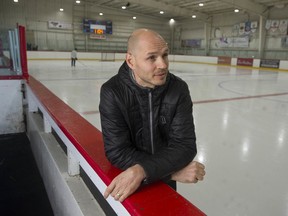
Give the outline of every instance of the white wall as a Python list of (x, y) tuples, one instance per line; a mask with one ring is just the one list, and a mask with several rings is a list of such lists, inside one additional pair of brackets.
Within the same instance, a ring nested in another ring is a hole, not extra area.
[(28, 112), (27, 110), (27, 132), (30, 141), (33, 154), (45, 186), (54, 214), (64, 216), (76, 216), (95, 215), (104, 216), (105, 214), (87, 187), (83, 181), (78, 175), (72, 176), (68, 174), (68, 160), (66, 155), (53, 135), (44, 131), (43, 124), (43, 119), (38, 113)]
[[(27, 59), (30, 60), (70, 60), (71, 56), (71, 52), (61, 52), (43, 51), (27, 51)], [(83, 52), (77, 52), (77, 57), (80, 61), (80, 59), (85, 60), (101, 60), (101, 53)]]
[[(37, 45), (39, 50), (69, 51), (76, 47), (80, 51), (84, 51), (99, 52), (104, 50), (114, 52), (125, 52), (127, 39), (131, 32), (135, 29), (144, 27), (153, 29), (159, 32), (168, 42), (171, 47), (171, 52), (175, 54), (198, 55), (206, 55), (205, 26), (205, 22), (190, 18), (186, 20), (176, 21), (173, 30), (169, 25), (168, 20), (154, 19), (150, 17), (138, 15), (136, 20), (130, 19), (134, 14), (128, 11), (114, 10), (107, 8), (102, 8), (94, 4), (88, 2), (78, 5), (71, 0), (52, 1), (40, 0), (30, 0), (20, 1), (16, 4), (11, 0), (2, 0), (0, 3), (0, 28), (8, 28), (15, 27), (16, 23), (26, 26), (26, 36), (27, 42)], [(227, 49), (214, 46), (220, 38), (216, 38), (214, 33), (216, 28), (220, 28), (222, 36), (233, 37), (233, 26), (242, 22), (248, 21), (258, 21), (259, 25), (260, 16), (246, 12), (241, 12), (236, 14), (231, 12), (217, 15), (211, 18), (211, 25), (208, 43), (209, 45), (208, 55), (225, 55), (234, 57), (238, 56), (243, 57), (260, 57), (259, 48), (259, 28), (250, 38), (249, 47), (243, 49), (237, 48)], [(104, 40), (94, 40), (83, 34), (81, 24), (83, 18), (109, 20), (113, 21), (113, 35), (109, 36)], [(281, 47), (281, 36), (267, 32), (265, 44), (265, 53), (264, 58), (273, 58), (288, 59), (287, 49)], [(267, 19), (288, 19), (288, 6), (282, 8), (270, 8)], [(181, 41), (187, 39), (202, 39), (201, 49), (189, 49), (181, 47)], [(49, 29), (47, 21), (58, 21), (72, 24), (74, 28), (69, 30)], [(64, 12), (58, 11), (62, 4)], [(103, 12), (105, 16), (99, 16), (99, 12)]]
[[(234, 12), (221, 14), (213, 16), (210, 21), (207, 21), (207, 23), (211, 22), (210, 37), (210, 46), (210, 55), (225, 55), (233, 57), (253, 57), (259, 57), (259, 34), (260, 36), (259, 28), (260, 16), (243, 11), (236, 14)], [(258, 21), (258, 27), (255, 33), (249, 35), (249, 46), (244, 48), (223, 48), (216, 46), (220, 38), (215, 35), (215, 28), (219, 29), (221, 33), (221, 37), (235, 37), (237, 31), (233, 30), (234, 25), (245, 22), (247, 21)], [(288, 59), (288, 49), (281, 47), (281, 38), (286, 35), (281, 35), (277, 32), (272, 34), (271, 32), (265, 30), (266, 35), (265, 40), (264, 54), (264, 58)], [(178, 24), (178, 31), (182, 34), (179, 36), (179, 40), (198, 39), (205, 38), (204, 36), (205, 32), (204, 23), (199, 23), (199, 21), (195, 21), (194, 19), (190, 19)], [(271, 8), (267, 17), (267, 19), (277, 19), (279, 20), (284, 19), (288, 19), (288, 4), (285, 8)], [(194, 54), (192, 47), (190, 52), (183, 52), (183, 54)], [(204, 49), (205, 45), (205, 41), (202, 41), (201, 48)]]
[[(172, 62), (202, 63), (205, 64), (218, 64), (218, 57), (216, 56), (194, 56), (188, 55), (190, 56), (182, 55), (171, 55), (173, 54), (169, 55), (169, 61)], [(37, 52), (33, 51), (29, 51), (28, 50), (27, 55), (28, 60), (66, 60), (70, 59), (70, 52), (49, 52), (39, 51)], [(85, 53), (78, 52), (78, 59), (81, 60), (94, 60), (98, 61), (105, 60), (107, 59), (103, 59), (103, 54), (105, 58), (106, 53), (93, 53), (94, 52), (89, 53), (83, 52)], [(114, 58), (109, 60), (116, 61), (124, 61), (125, 59), (125, 53), (107, 53), (113, 56), (113, 57)], [(279, 69), (286, 70), (288, 70), (288, 61), (286, 60), (281, 60)], [(252, 66), (258, 68), (260, 65), (260, 59), (255, 58)], [(231, 61), (231, 66), (236, 66), (237, 64), (237, 58), (232, 58)]]

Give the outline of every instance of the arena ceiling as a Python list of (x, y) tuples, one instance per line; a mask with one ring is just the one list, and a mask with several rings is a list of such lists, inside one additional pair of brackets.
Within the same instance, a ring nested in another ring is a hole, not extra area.
[[(197, 18), (195, 19), (200, 19), (204, 21), (209, 19), (213, 15), (229, 13), (233, 13), (234, 9), (240, 9), (239, 13), (247, 12), (259, 15), (265, 15), (267, 11), (271, 8), (275, 7), (282, 8), (288, 5), (288, 0), (220, 0), (84, 0), (85, 2), (93, 4), (95, 6), (99, 6), (109, 8), (118, 9), (122, 10), (122, 6), (126, 6), (126, 10), (133, 14), (137, 15), (144, 15), (161, 19), (162, 18), (168, 19), (172, 18), (179, 21), (188, 19), (193, 17), (191, 16), (196, 14)], [(204, 6), (198, 6), (201, 2)], [(163, 14), (160, 14), (160, 10), (164, 12)]]

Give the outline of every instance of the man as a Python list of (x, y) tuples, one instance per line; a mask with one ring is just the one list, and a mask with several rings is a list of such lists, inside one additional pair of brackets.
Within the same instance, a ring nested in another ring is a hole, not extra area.
[(187, 84), (179, 78), (168, 72), (168, 46), (164, 39), (156, 32), (146, 29), (140, 29), (133, 32), (129, 38), (126, 60), (120, 68), (118, 73), (104, 84), (101, 88), (99, 108), (106, 155), (111, 163), (124, 171), (115, 177), (104, 193), (105, 199), (110, 195), (121, 202), (137, 190), (141, 184), (148, 184), (159, 180), (163, 180), (176, 189), (176, 181), (190, 183), (195, 183), (199, 180), (203, 180), (205, 173), (203, 164), (192, 161), (196, 154), (196, 140), (192, 112), (192, 103)]
[(75, 68), (77, 57), (77, 49), (73, 49), (71, 53), (71, 66), (74, 66)]

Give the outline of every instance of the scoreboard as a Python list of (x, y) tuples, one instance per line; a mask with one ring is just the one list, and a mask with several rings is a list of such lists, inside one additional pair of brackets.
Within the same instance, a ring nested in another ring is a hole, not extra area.
[(112, 21), (108, 20), (102, 21), (97, 20), (83, 19), (83, 32), (86, 33), (94, 34), (99, 35), (112, 34)]

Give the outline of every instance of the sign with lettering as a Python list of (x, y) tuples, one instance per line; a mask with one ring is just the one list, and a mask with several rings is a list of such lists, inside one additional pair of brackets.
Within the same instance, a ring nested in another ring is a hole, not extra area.
[(218, 56), (218, 64), (229, 65), (231, 65), (231, 57), (222, 56)]
[(253, 66), (253, 58), (237, 58), (237, 65), (240, 66)]
[(280, 60), (274, 59), (261, 59), (260, 62), (260, 67), (271, 68), (276, 68), (278, 69), (280, 64)]

